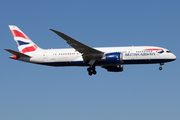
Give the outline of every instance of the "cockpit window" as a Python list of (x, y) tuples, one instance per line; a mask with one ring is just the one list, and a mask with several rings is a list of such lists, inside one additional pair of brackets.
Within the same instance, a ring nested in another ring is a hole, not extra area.
[(171, 53), (171, 51), (166, 51), (167, 53)]

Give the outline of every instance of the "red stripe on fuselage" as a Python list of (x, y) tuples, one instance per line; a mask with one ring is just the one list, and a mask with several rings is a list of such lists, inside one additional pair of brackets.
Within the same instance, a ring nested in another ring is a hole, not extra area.
[(159, 51), (159, 50), (163, 51), (163, 49), (143, 49), (146, 51)]
[(21, 37), (29, 40), (29, 39), (26, 35), (19, 31), (15, 30), (11, 30), (11, 31), (13, 35), (13, 37)]
[(37, 46), (35, 45), (33, 46), (27, 47), (20, 51), (21, 53), (32, 52), (36, 50), (37, 48)]

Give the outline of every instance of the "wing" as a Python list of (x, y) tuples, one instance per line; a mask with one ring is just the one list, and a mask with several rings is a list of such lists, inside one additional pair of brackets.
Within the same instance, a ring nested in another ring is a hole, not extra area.
[(85, 62), (86, 60), (86, 62), (91, 60), (93, 59), (97, 60), (103, 56), (101, 55), (105, 54), (101, 51), (97, 50), (82, 43), (66, 35), (65, 34), (55, 30), (51, 29), (50, 30), (54, 32), (62, 38), (72, 47), (77, 51), (83, 54), (83, 58)]
[(101, 55), (102, 52), (88, 46), (70, 37), (66, 35), (65, 34), (55, 30), (51, 29), (50, 30), (54, 32), (66, 41), (68, 44), (79, 52), (85, 54), (99, 54), (100, 53)]

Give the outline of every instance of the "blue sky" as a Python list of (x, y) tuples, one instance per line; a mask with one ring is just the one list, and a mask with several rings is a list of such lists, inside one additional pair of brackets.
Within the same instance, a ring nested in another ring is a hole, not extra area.
[[(109, 1), (105, 0), (93, 0), (89, 1), (79, 0), (74, 1), (70, 0), (52, 1), (36, 0), (27, 1), (21, 0), (2, 0), (0, 6), (0, 13), (1, 17), (0, 22), (1, 55), (0, 70), (0, 120), (7, 120), (73, 120), (133, 120), (167, 120), (171, 119), (176, 120), (180, 120), (180, 93), (179, 55), (180, 25), (180, 2), (177, 0), (135, 0), (113, 0)], [(92, 47), (121, 46), (142, 46), (146, 45), (151, 46), (158, 46), (166, 48), (170, 50), (177, 56), (177, 60), (173, 62), (164, 64), (162, 71), (159, 71), (159, 64), (147, 65), (125, 65), (122, 73), (114, 73), (108, 72), (104, 69), (97, 67), (97, 75), (91, 77), (87, 74), (86, 67), (51, 67), (32, 64), (12, 60), (8, 58), (11, 54), (3, 50), (6, 48), (18, 50), (8, 26), (9, 25), (16, 25), (41, 48), (67, 48), (67, 43), (47, 28), (51, 28), (62, 32)]]

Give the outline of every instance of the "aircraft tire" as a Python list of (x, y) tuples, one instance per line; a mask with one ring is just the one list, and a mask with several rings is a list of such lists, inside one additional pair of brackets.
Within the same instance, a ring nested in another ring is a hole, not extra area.
[(92, 72), (88, 72), (88, 73), (91, 77), (92, 73)]
[(95, 71), (93, 71), (93, 74), (96, 75), (98, 73)]

